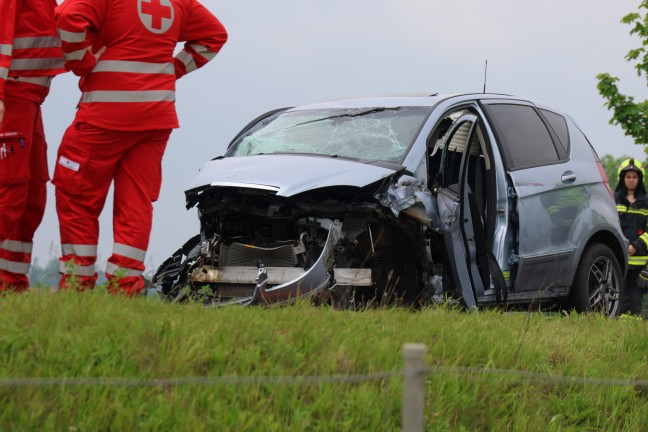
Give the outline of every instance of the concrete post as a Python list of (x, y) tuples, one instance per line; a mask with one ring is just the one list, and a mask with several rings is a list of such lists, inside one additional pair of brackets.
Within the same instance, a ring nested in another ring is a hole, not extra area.
[(404, 364), (404, 380), (402, 410), (402, 430), (405, 432), (423, 432), (424, 428), (425, 386), (425, 379), (427, 366), (425, 361), (426, 351), (426, 346), (423, 344), (406, 343), (403, 348)]

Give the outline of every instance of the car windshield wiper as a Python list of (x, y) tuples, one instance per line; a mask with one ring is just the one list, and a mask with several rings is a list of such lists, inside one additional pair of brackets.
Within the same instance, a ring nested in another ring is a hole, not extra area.
[(382, 112), (388, 110), (400, 110), (400, 107), (394, 107), (390, 108), (382, 107), (380, 108), (376, 108), (356, 113), (348, 113), (335, 115), (311, 120), (295, 124), (289, 127), (291, 128), (308, 124), (337, 118), (350, 117), (360, 117), (375, 113)]
[(279, 151), (275, 152), (256, 153), (255, 155), (285, 155), (308, 156), (313, 156), (327, 158), (338, 159), (342, 159), (356, 161), (361, 161), (362, 159), (353, 156), (349, 156), (334, 154), (321, 153), (299, 152), (284, 152)]

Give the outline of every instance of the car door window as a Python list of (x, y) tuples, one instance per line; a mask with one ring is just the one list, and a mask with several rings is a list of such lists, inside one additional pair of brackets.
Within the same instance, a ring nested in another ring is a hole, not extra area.
[(485, 107), (487, 113), (492, 124), (503, 151), (508, 169), (512, 170), (557, 162), (561, 159), (547, 126), (538, 113), (533, 107), (527, 105), (505, 104), (492, 104)]

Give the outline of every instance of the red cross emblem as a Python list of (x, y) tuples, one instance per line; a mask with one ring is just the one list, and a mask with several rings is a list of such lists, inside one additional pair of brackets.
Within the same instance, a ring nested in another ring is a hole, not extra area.
[(158, 34), (166, 32), (170, 27), (174, 18), (174, 10), (170, 0), (138, 0), (138, 11), (140, 19), (146, 28), (150, 31)]

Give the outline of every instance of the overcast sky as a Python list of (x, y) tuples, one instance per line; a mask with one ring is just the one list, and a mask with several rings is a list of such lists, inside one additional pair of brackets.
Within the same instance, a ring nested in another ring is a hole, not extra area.
[[(630, 26), (619, 23), (624, 14), (637, 10), (640, 0), (462, 0), (206, 0), (202, 3), (222, 21), (229, 34), (229, 40), (219, 55), (205, 67), (179, 80), (177, 87), (177, 107), (181, 126), (172, 133), (163, 163), (164, 178), (160, 197), (155, 206), (154, 222), (147, 259), (147, 271), (153, 270), (199, 229), (195, 209), (185, 210), (184, 190), (205, 161), (223, 153), (231, 138), (251, 119), (271, 109), (343, 97), (416, 92), (482, 92), (485, 63), (488, 59), (487, 91), (528, 97), (567, 112), (576, 120), (600, 155), (629, 155), (644, 159), (643, 149), (609, 122), (610, 115), (597, 91), (595, 76), (604, 71), (621, 78), (620, 90), (640, 100), (648, 98), (645, 79), (638, 78), (632, 65), (623, 60), (627, 51), (640, 45), (640, 40), (629, 35)], [(76, 76), (66, 74), (55, 78), (50, 95), (42, 107), (49, 148), (48, 160), (53, 173), (57, 148), (66, 127), (71, 123), (79, 93)], [(36, 234), (34, 255), (42, 262), (59, 255), (59, 236), (52, 184), (48, 184), (48, 205), (43, 223)], [(99, 265), (103, 267), (112, 249), (112, 199), (108, 200), (100, 221)]]

